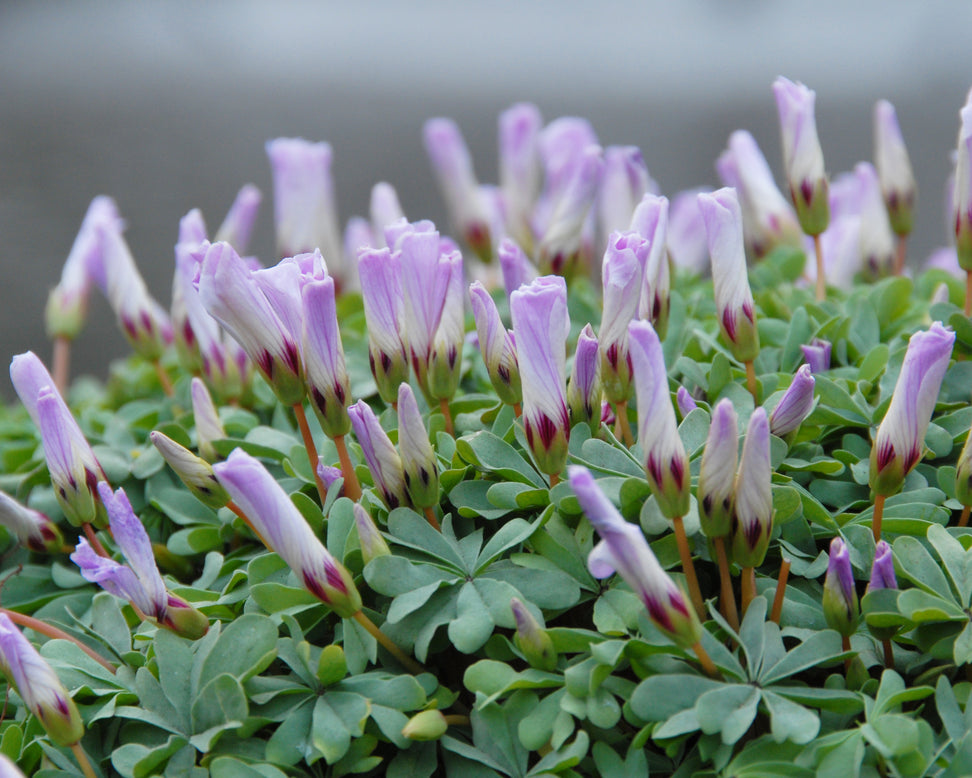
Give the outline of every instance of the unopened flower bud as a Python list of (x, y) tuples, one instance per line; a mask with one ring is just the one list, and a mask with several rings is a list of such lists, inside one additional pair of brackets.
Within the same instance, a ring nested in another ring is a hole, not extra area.
[(809, 365), (802, 365), (797, 371), (790, 386), (779, 401), (769, 418), (771, 434), (782, 438), (799, 429), (801, 423), (809, 414), (813, 407), (814, 401), (813, 395), (815, 383)]
[(602, 403), (601, 360), (598, 341), (589, 323), (581, 331), (578, 337), (571, 374), (566, 394), (572, 426), (585, 421), (590, 427), (592, 435), (596, 435), (602, 422)]
[(698, 407), (697, 403), (688, 390), (683, 386), (679, 386), (676, 395), (676, 400), (680, 413), (683, 418)]
[(511, 601), (511, 607), (516, 623), (516, 631), (514, 635), (514, 643), (523, 654), (530, 666), (536, 669), (551, 672), (556, 668), (557, 660), (557, 654), (550, 636), (520, 600), (514, 597)]
[(151, 431), (150, 439), (164, 459), (192, 494), (204, 504), (216, 510), (226, 505), (229, 501), (229, 497), (216, 478), (212, 466), (206, 461), (159, 431)]
[(845, 544), (838, 536), (831, 540), (828, 566), (823, 588), (823, 608), (826, 621), (829, 627), (848, 637), (856, 632), (860, 614), (859, 602), (857, 597), (849, 553)]
[(325, 434), (332, 438), (346, 434), (350, 429), (350, 421), (347, 412), (347, 405), (350, 400), (350, 383), (345, 363), (344, 353), (337, 316), (334, 281), (330, 276), (322, 279), (305, 281), (301, 289), (301, 297), (303, 308), (303, 348), (305, 375), (310, 402)]
[(469, 293), (472, 306), (480, 349), (492, 385), (501, 401), (510, 405), (519, 404), (522, 400), (522, 392), (516, 351), (511, 331), (507, 330), (502, 321), (495, 303), (489, 293), (481, 283), (477, 281), (470, 284)]
[(391, 552), (387, 543), (368, 513), (359, 503), (355, 503), (353, 507), (354, 518), (363, 560), (365, 566), (376, 558), (382, 556), (389, 556)]
[(757, 567), (763, 562), (768, 547), (773, 525), (772, 473), (769, 443), (769, 426), (764, 408), (757, 408), (750, 419), (734, 487), (735, 503), (732, 524), (732, 560), (742, 567)]
[(0, 491), (0, 525), (4, 526), (21, 544), (33, 551), (46, 552), (60, 551), (63, 546), (63, 537), (58, 527), (45, 515), (20, 503), (5, 492)]
[(438, 469), (435, 455), (413, 391), (408, 384), (404, 383), (399, 387), (398, 402), (399, 434), (399, 447), (403, 469), (404, 483), (413, 506), (423, 509), (433, 507), (439, 503), (439, 492)]
[(363, 401), (359, 401), (348, 409), (349, 414), (356, 439), (361, 447), (376, 487), (389, 510), (409, 503), (404, 478), (404, 473), (401, 457), (377, 418), (373, 410)]
[(644, 263), (650, 246), (644, 238), (633, 233), (612, 233), (602, 262), (603, 308), (602, 320), (598, 335), (598, 341), (602, 359), (601, 376), (605, 397), (613, 403), (626, 401), (630, 393), (632, 370), (628, 344), (628, 325), (637, 315), (642, 283)]
[(737, 416), (731, 401), (724, 397), (714, 408), (708, 435), (702, 458), (697, 491), (698, 506), (701, 530), (706, 536), (711, 538), (727, 536), (731, 531), (733, 512), (734, 483), (738, 459), (738, 437)]
[(327, 465), (322, 461), (320, 461), (317, 468), (317, 476), (323, 484), (326, 490), (330, 490), (333, 484), (344, 477), (341, 468)]
[(667, 330), (670, 305), (670, 288), (671, 282), (668, 252), (668, 234), (669, 202), (667, 198), (648, 193), (644, 197), (632, 214), (631, 229), (647, 240), (647, 249), (637, 317), (650, 321), (661, 339)]
[(191, 394), (198, 449), (202, 457), (211, 462), (217, 459), (218, 455), (214, 446), (215, 441), (225, 439), (226, 434), (214, 403), (206, 385), (199, 377), (193, 377), (191, 384)]
[(237, 252), (242, 253), (246, 252), (262, 199), (261, 191), (254, 184), (246, 184), (239, 191), (223, 222), (217, 231), (214, 242), (225, 241), (231, 244)]
[(499, 246), (498, 253), (507, 299), (508, 301), (513, 293), (523, 285), (531, 283), (537, 276), (537, 272), (519, 245), (509, 238), (505, 238)]
[(832, 346), (830, 342), (819, 338), (814, 338), (809, 345), (801, 345), (801, 349), (807, 364), (809, 365), (811, 373), (816, 374), (826, 372), (830, 367)]
[(426, 710), (412, 716), (402, 730), (402, 735), (410, 740), (420, 742), (437, 740), (445, 734), (448, 728), (448, 724), (443, 714), (438, 709), (433, 710)]
[(893, 230), (899, 236), (907, 235), (911, 232), (916, 193), (916, 186), (909, 157), (893, 105), (886, 100), (881, 100), (876, 103), (874, 113), (874, 142), (875, 164), (880, 180), (882, 193)]
[(868, 592), (879, 589), (898, 589), (894, 566), (894, 562), (891, 547), (886, 541), (881, 540), (877, 543), (869, 582), (867, 588)]
[(401, 259), (401, 253), (386, 248), (377, 250), (365, 249), (358, 252), (358, 273), (361, 284), (362, 299), (368, 333), (370, 366), (381, 398), (388, 404), (396, 402), (398, 386), (408, 379), (409, 368), (404, 335), (404, 300)]

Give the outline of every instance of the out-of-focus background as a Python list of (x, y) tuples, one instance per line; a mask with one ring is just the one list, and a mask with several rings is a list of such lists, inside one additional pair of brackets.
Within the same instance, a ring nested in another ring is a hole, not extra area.
[[(692, 185), (718, 185), (713, 164), (734, 129), (750, 129), (782, 182), (781, 150), (771, 83), (778, 74), (804, 82), (817, 91), (817, 121), (828, 170), (834, 174), (872, 157), (872, 109), (882, 96), (894, 102), (919, 183), (919, 202), (909, 261), (915, 266), (946, 239), (942, 193), (958, 128), (958, 111), (972, 82), (972, 4), (963, 0), (911, 3), (880, 0), (802, 2), (687, 0), (663, 3), (538, 1), (485, 3), (428, 2), (169, 2), (0, 3), (0, 353), (3, 359), (30, 348), (49, 359), (49, 346), (43, 334), (43, 308), (90, 199), (101, 192), (115, 197), (128, 224), (127, 239), (154, 295), (168, 305), (178, 220), (188, 209), (199, 206), (215, 230), (241, 184), (252, 181), (264, 192), (264, 204), (252, 248), (266, 261), (273, 260), (272, 195), (263, 142), (279, 135), (331, 142), (341, 219), (366, 213), (370, 188), (379, 179), (393, 183), (409, 218), (428, 217), (446, 226), (444, 209), (421, 146), (421, 125), (430, 116), (451, 116), (461, 124), (482, 182), (496, 181), (496, 121), (499, 111), (516, 101), (535, 101), (547, 120), (566, 114), (588, 116), (603, 143), (640, 145), (651, 173), (667, 195)], [(128, 351), (106, 303), (95, 291), (88, 325), (74, 347), (74, 371), (105, 375), (107, 361)], [(0, 381), (0, 394), (12, 396), (8, 383)]]

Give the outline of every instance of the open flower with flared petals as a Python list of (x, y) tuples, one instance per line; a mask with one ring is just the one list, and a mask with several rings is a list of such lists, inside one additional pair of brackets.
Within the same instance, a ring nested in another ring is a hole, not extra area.
[(846, 637), (856, 633), (860, 615), (860, 611), (849, 553), (846, 545), (840, 537), (834, 537), (830, 543), (828, 566), (823, 587), (823, 611), (828, 626)]
[(682, 517), (688, 512), (690, 500), (689, 462), (677, 429), (677, 424), (668, 385), (668, 377), (661, 345), (657, 335), (649, 322), (640, 320), (629, 323), (629, 345), (637, 399), (639, 440), (643, 451), (644, 463), (651, 489), (662, 513), (669, 518)]
[(701, 629), (697, 616), (686, 595), (662, 568), (639, 527), (624, 520), (613, 504), (609, 501), (586, 468), (572, 465), (568, 469), (570, 483), (585, 514), (601, 538), (588, 557), (588, 569), (597, 578), (605, 578), (617, 572), (642, 600), (653, 623), (681, 646), (690, 647), (700, 639)]
[(63, 538), (58, 526), (44, 514), (20, 503), (5, 492), (0, 491), (0, 524), (22, 544), (31, 550), (43, 552), (51, 552), (60, 551), (63, 545)]
[(769, 426), (764, 408), (757, 408), (750, 418), (734, 486), (735, 505), (732, 523), (732, 560), (742, 567), (756, 567), (761, 564), (766, 554), (773, 525), (772, 472), (770, 457)]
[(644, 238), (648, 244), (638, 309), (638, 317), (650, 321), (660, 337), (664, 337), (667, 327), (670, 302), (670, 287), (671, 283), (668, 253), (668, 225), (669, 203), (667, 198), (648, 193), (638, 204), (632, 216), (630, 228)]
[(215, 242), (224, 241), (230, 243), (238, 253), (245, 253), (249, 244), (252, 231), (258, 214), (262, 199), (262, 195), (259, 189), (253, 184), (246, 184), (239, 191), (225, 218), (216, 233)]
[(631, 374), (631, 362), (628, 352), (628, 324), (636, 317), (641, 291), (644, 264), (647, 257), (649, 245), (645, 239), (636, 232), (611, 234), (602, 263), (602, 318), (598, 339), (602, 360), (601, 378), (605, 396), (614, 403), (626, 401), (630, 392)]
[(771, 414), (769, 420), (771, 433), (779, 437), (783, 437), (799, 429), (800, 425), (813, 409), (815, 381), (811, 373), (809, 365), (802, 365), (797, 371), (790, 386), (781, 398)]
[(730, 533), (732, 525), (734, 489), (738, 458), (738, 435), (737, 416), (732, 402), (724, 397), (713, 409), (710, 427), (701, 462), (697, 492), (698, 506), (701, 529), (707, 537), (723, 537)]
[(897, 235), (907, 235), (911, 232), (916, 194), (916, 185), (909, 156), (893, 105), (886, 100), (879, 100), (874, 107), (874, 160), (880, 180), (881, 189), (893, 230)]
[(592, 435), (596, 435), (602, 422), (602, 400), (601, 361), (598, 341), (590, 324), (586, 324), (579, 334), (566, 395), (569, 410), (571, 426), (585, 421), (590, 427)]
[(540, 471), (549, 474), (559, 474), (566, 462), (569, 420), (565, 394), (566, 372), (566, 339), (569, 332), (566, 283), (561, 276), (543, 276), (512, 293), (510, 304), (514, 335), (520, 368), (523, 397), (523, 420), (528, 443)]
[(511, 405), (519, 404), (522, 400), (522, 393), (517, 355), (511, 331), (507, 330), (502, 321), (495, 303), (484, 286), (476, 280), (469, 286), (469, 294), (475, 321), (480, 350), (492, 385), (500, 399), (505, 403)]
[(906, 475), (922, 458), (925, 436), (951, 356), (956, 334), (936, 321), (927, 331), (917, 332), (911, 337), (889, 406), (875, 436), (870, 459), (870, 485), (877, 495), (892, 495), (900, 488)]
[(349, 618), (361, 609), (361, 599), (352, 577), (345, 567), (328, 552), (283, 489), (260, 462), (240, 449), (235, 449), (227, 460), (214, 466), (217, 477), (229, 493), (234, 502), (248, 518), (263, 541), (283, 559), (306, 588), (343, 618)]
[(380, 495), (389, 509), (409, 504), (404, 477), (404, 471), (401, 457), (372, 409), (364, 401), (360, 400), (348, 409), (355, 437), (359, 444)]

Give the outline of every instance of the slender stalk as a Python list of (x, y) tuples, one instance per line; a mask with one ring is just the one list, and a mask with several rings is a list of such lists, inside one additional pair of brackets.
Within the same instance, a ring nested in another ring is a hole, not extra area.
[(319, 458), (315, 443), (308, 424), (306, 415), (302, 403), (296, 403), (292, 406), (294, 411), (303, 440), (315, 482), (322, 504), (326, 500), (327, 490), (318, 473)]
[(720, 677), (720, 673), (713, 662), (711, 658), (702, 646), (700, 642), (696, 642), (692, 647), (692, 649), (696, 655), (703, 669), (708, 676), (715, 678)]
[(57, 391), (63, 396), (65, 396), (68, 388), (70, 373), (70, 353), (71, 341), (67, 338), (63, 336), (54, 337), (53, 352), (53, 377)]
[(720, 575), (720, 600), (724, 609), (724, 614), (731, 627), (738, 632), (739, 628), (739, 621), (734, 592), (732, 588), (728, 561), (725, 546), (724, 537), (720, 536), (713, 539), (713, 543), (716, 553)]
[(964, 310), (965, 316), (968, 317), (972, 316), (972, 271), (966, 271), (966, 290)]
[(405, 653), (366, 616), (361, 609), (351, 617), (362, 626), (390, 653), (405, 667), (411, 672), (416, 675), (426, 672), (424, 667)]
[(449, 726), (471, 726), (471, 721), (469, 716), (457, 714), (446, 714), (442, 717)]
[(821, 302), (826, 299), (826, 282), (821, 241), (819, 233), (813, 237), (816, 261), (816, 301)]
[(170, 397), (174, 395), (174, 387), (168, 375), (159, 360), (155, 360), (153, 364), (156, 372), (156, 374), (166, 396)]
[(627, 447), (633, 446), (634, 440), (627, 413), (627, 400), (615, 402), (615, 412), (616, 418), (615, 433)]
[(778, 577), (777, 585), (770, 617), (771, 621), (779, 625), (787, 581), (791, 564), (789, 559), (783, 558)]
[(107, 558), (110, 556), (96, 535), (94, 529), (90, 523), (85, 522), (82, 526), (85, 534), (90, 544), (98, 555)]
[(970, 516), (970, 506), (963, 506), (963, 508), (958, 524), (959, 527), (964, 527), (968, 525)]
[(242, 510), (242, 509), (231, 500), (225, 506), (235, 513), (249, 528), (257, 538), (262, 543), (269, 549), (270, 547), (255, 527), (251, 521)]
[(883, 639), (883, 645), (884, 661), (886, 668), (894, 670), (895, 664), (893, 654), (892, 642), (891, 639)]
[(346, 444), (344, 435), (334, 437), (334, 442), (339, 458), (344, 481), (344, 494), (352, 500), (356, 502), (360, 499), (362, 492), (361, 487), (349, 455)]
[(755, 581), (755, 569), (752, 567), (746, 567), (742, 569), (741, 578), (741, 612), (744, 617), (751, 602), (755, 597), (756, 592)]
[(520, 418), (522, 414), (522, 408), (520, 403), (514, 403), (513, 407), (515, 418)]
[(902, 275), (905, 265), (906, 253), (907, 235), (897, 235), (894, 267), (894, 274), (898, 276)]
[[(847, 652), (851, 651), (850, 637), (847, 635), (842, 635), (842, 651)], [(844, 660), (845, 670), (845, 676), (850, 670), (851, 662), (851, 658), (849, 657)]]
[(753, 360), (745, 361), (747, 388), (757, 405), (759, 404), (757, 384), (755, 370)]
[(86, 778), (97, 778), (97, 775), (82, 747), (79, 742), (70, 746), (73, 753), (81, 768), (83, 773)]
[(559, 475), (555, 473), (549, 474), (549, 483), (551, 489), (555, 487), (560, 481)]
[(0, 612), (8, 616), (13, 622), (54, 639), (60, 639), (67, 640), (75, 644), (90, 657), (114, 674), (117, 668), (95, 651), (68, 633), (41, 620), (1, 607)]
[(454, 426), (453, 421), (449, 407), (447, 398), (440, 398), (439, 404), (441, 413), (442, 413), (445, 419), (446, 432), (451, 436), (454, 436)]
[(876, 495), (874, 503), (872, 523), (872, 531), (875, 542), (880, 541), (884, 506), (886, 497), (883, 495)]
[(441, 531), (441, 527), (439, 522), (432, 507), (425, 507), (424, 512), (425, 516), (429, 524), (436, 530)]
[(685, 575), (691, 599), (700, 619), (705, 619), (705, 608), (697, 578), (692, 557), (684, 527), (682, 516), (676, 516), (672, 520), (683, 571)]

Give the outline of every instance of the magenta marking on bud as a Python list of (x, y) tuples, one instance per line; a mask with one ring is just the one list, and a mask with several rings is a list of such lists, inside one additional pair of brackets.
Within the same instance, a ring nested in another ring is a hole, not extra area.
[(800, 189), (803, 200), (807, 203), (811, 202), (814, 190), (813, 182), (808, 179), (804, 179), (800, 185)]
[(683, 484), (684, 470), (683, 464), (680, 458), (674, 457), (670, 463), (670, 470), (677, 486), (680, 490)]
[(745, 316), (753, 323), (755, 322), (755, 314), (753, 306), (749, 301), (743, 303), (742, 309)]
[(287, 364), (294, 373), (299, 372), (300, 359), (298, 349), (295, 343), (289, 340), (286, 340), (284, 346), (284, 357)]
[(674, 632), (674, 626), (669, 612), (664, 605), (646, 591), (642, 590), (641, 594), (647, 610), (651, 619), (658, 623), (663, 629), (669, 632)]
[(323, 588), (316, 579), (312, 577), (307, 571), (302, 573), (302, 579), (306, 588), (316, 597), (326, 604), (330, 604), (330, 600)]
[(260, 369), (266, 376), (272, 380), (273, 374), (273, 359), (271, 354), (265, 349), (258, 357), (256, 361)]
[(617, 370), (618, 358), (618, 348), (617, 343), (613, 343), (607, 348), (605, 356), (613, 368)]
[(755, 549), (759, 544), (762, 528), (762, 524), (758, 521), (754, 521), (752, 522), (747, 522), (744, 528), (744, 534), (747, 543), (751, 549)]
[(650, 453), (647, 460), (647, 470), (655, 482), (660, 485), (663, 480), (663, 472), (661, 464), (655, 457), (654, 453)]
[(311, 394), (315, 405), (322, 415), (326, 415), (327, 411), (327, 402), (326, 398), (316, 387), (312, 387)]
[(328, 585), (346, 595), (348, 592), (347, 587), (338, 569), (331, 565), (326, 565), (325, 570), (326, 578)]
[(190, 322), (187, 318), (183, 323), (182, 332), (183, 338), (186, 344), (191, 347), (195, 344), (196, 340), (195, 333)]
[(726, 333), (730, 340), (735, 341), (736, 331), (735, 313), (732, 309), (726, 308), (723, 313), (722, 322)]
[(892, 462), (895, 456), (895, 452), (893, 444), (890, 440), (885, 440), (879, 447), (877, 453), (877, 463), (879, 471), (883, 470), (886, 466)]

